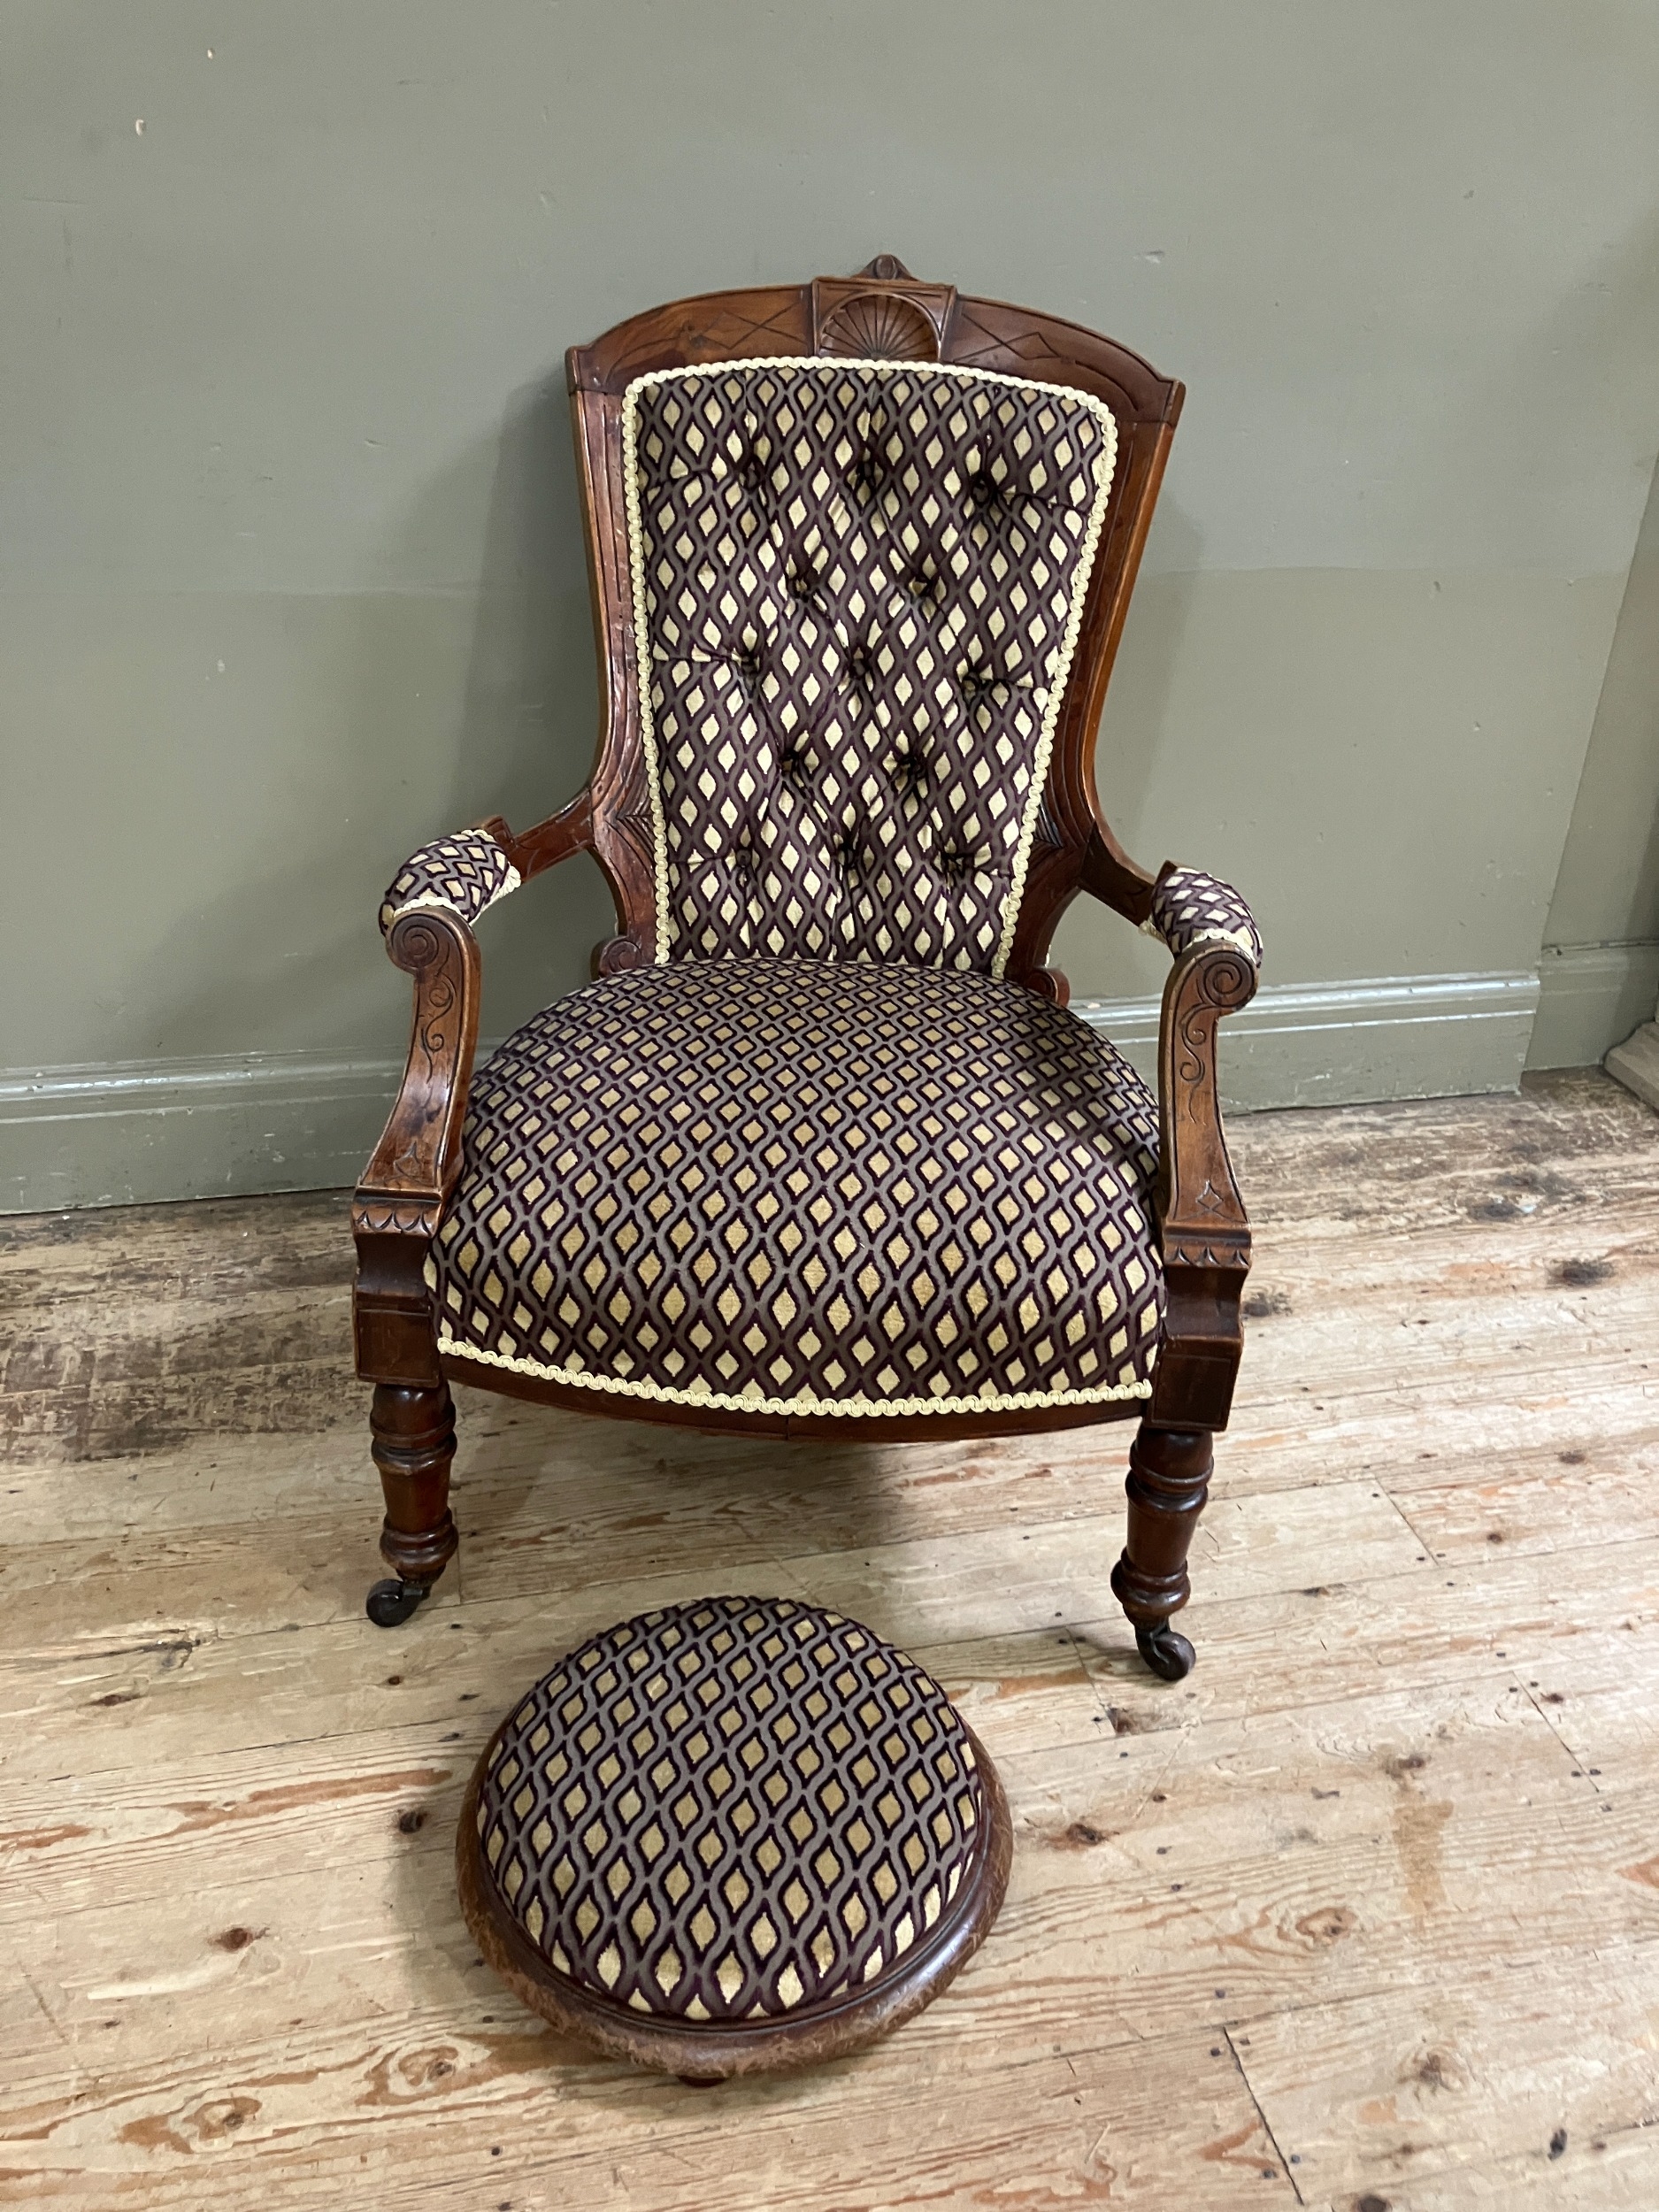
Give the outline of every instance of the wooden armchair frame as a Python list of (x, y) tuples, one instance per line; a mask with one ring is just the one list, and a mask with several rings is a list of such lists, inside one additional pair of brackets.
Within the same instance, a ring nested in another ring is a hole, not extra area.
[[(1010, 979), (1064, 1006), (1068, 985), (1046, 957), (1060, 916), (1085, 891), (1139, 926), (1149, 918), (1156, 879), (1126, 856), (1099, 809), (1093, 768), (1098, 719), (1184, 391), (1132, 352), (1076, 325), (916, 280), (892, 257), (880, 257), (856, 277), (693, 297), (633, 319), (566, 357), (603, 683), (599, 745), (590, 784), (555, 816), (519, 835), (497, 817), (482, 824), (525, 880), (578, 852), (592, 852), (611, 887), (618, 929), (593, 955), (596, 977), (648, 964), (656, 937), (656, 886), (623, 492), (622, 396), (632, 380), (652, 370), (767, 356), (841, 355), (945, 361), (1076, 388), (1106, 400), (1118, 424), (1118, 462), (1053, 752), (1007, 972)], [(1130, 1458), (1128, 1541), (1112, 1583), (1150, 1665), (1172, 1680), (1191, 1668), (1192, 1647), (1168, 1624), (1189, 1594), (1186, 1559), (1211, 1470), (1211, 1433), (1225, 1426), (1241, 1348), (1240, 1300), (1250, 1256), (1250, 1233), (1223, 1137), (1216, 1076), (1217, 1022), (1253, 995), (1254, 965), (1227, 941), (1196, 941), (1175, 960), (1164, 993), (1158, 1064), (1161, 1156), (1156, 1204), (1169, 1301), (1150, 1400), (882, 1419), (883, 1438), (1025, 1432), (1143, 1414)], [(446, 907), (404, 912), (388, 931), (389, 956), (414, 979), (414, 1020), (407, 1068), (390, 1119), (354, 1196), (353, 1227), (360, 1260), (354, 1300), (357, 1373), (373, 1385), (373, 1448), (387, 1498), (381, 1550), (396, 1578), (371, 1593), (370, 1616), (386, 1625), (407, 1617), (457, 1548), (447, 1500), (455, 1420), (425, 1271), (428, 1249), (457, 1177), (478, 1020), (479, 949), (468, 924)], [(749, 1432), (847, 1437), (846, 1419), (728, 1411), (626, 1399), (618, 1415)], [(589, 1414), (613, 1410), (590, 1393), (499, 1370), (487, 1379), (499, 1391)]]

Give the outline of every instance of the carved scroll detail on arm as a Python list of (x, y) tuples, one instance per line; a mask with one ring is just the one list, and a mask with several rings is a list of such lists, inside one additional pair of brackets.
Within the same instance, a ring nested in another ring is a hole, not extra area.
[(1248, 958), (1227, 944), (1209, 940), (1190, 947), (1172, 969), (1164, 996), (1159, 1052), (1161, 1150), (1157, 1201), (1168, 1298), (1164, 1333), (1155, 1382), (1153, 1418), (1195, 1427), (1225, 1425), (1241, 1347), (1239, 1300), (1250, 1261), (1250, 1231), (1222, 1132), (1216, 1064), (1217, 1029), (1222, 1016), (1248, 1003), (1256, 988), (1256, 971)]
[(357, 1372), (369, 1380), (426, 1385), (437, 1380), (435, 1337), (424, 1271), (429, 1245), (460, 1167), (462, 1128), (476, 1041), (480, 966), (477, 943), (462, 918), (447, 909), (410, 910), (393, 923), (387, 943), (393, 961), (415, 978), (414, 1016), (408, 1060), (398, 1099), (354, 1196), (351, 1221), (359, 1258), (353, 1305)]
[(1159, 1207), (1166, 1239), (1228, 1241), (1234, 1226), (1248, 1233), (1248, 1223), (1233, 1179), (1222, 1131), (1216, 1071), (1217, 1028), (1221, 1017), (1247, 1004), (1256, 989), (1256, 971), (1241, 953), (1211, 940), (1194, 946), (1175, 964), (1166, 986), (1162, 1010), (1159, 1056), (1161, 1141)]
[(460, 1134), (476, 1041), (480, 964), (476, 941), (459, 916), (441, 909), (411, 910), (393, 924), (388, 948), (394, 963), (415, 978), (414, 1017), (408, 1057), (399, 1096), (357, 1193), (356, 1216), (375, 1216), (374, 1228), (405, 1225), (429, 1235), (459, 1168)]

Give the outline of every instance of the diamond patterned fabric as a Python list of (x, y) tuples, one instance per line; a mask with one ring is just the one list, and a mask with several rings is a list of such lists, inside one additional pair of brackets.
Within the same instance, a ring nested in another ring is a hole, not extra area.
[(1148, 933), (1163, 938), (1177, 958), (1193, 943), (1209, 940), (1225, 941), (1242, 951), (1259, 972), (1263, 957), (1262, 940), (1250, 910), (1240, 893), (1218, 879), (1195, 869), (1175, 867), (1164, 871), (1155, 887), (1150, 917), (1141, 928)]
[(589, 1991), (646, 2013), (687, 2020), (731, 2021), (791, 2014), (877, 1983), (949, 1915), (986, 1822), (983, 1793), (972, 1743), (945, 1694), (912, 1660), (844, 1617), (785, 1599), (721, 1597), (641, 1616), (592, 1638), (539, 1683), (503, 1727), (489, 1752), (476, 1816), (483, 1863), (509, 1913), (554, 1970)]
[(642, 376), (626, 394), (624, 439), (646, 731), (658, 851), (658, 958), (765, 955), (1002, 972), (1009, 953), (1035, 817), (1112, 479), (1117, 430), (1109, 409), (1089, 395), (946, 365), (820, 358), (731, 364)]
[(605, 979), (557, 1002), (510, 1038), (473, 1079), (460, 1178), (427, 1261), (443, 1350), (595, 1390), (732, 1409), (805, 1413), (949, 1412), (1145, 1396), (1161, 1326), (1164, 1286), (1152, 1231), (1156, 1108), (1135, 1071), (1083, 1021), (1019, 987), (976, 974), (818, 961), (718, 960), (651, 966)]
[(399, 914), (411, 909), (447, 906), (472, 923), (489, 906), (518, 887), (521, 879), (500, 845), (482, 829), (466, 829), (419, 848), (403, 864), (388, 889), (380, 910), (380, 926), (383, 935)]

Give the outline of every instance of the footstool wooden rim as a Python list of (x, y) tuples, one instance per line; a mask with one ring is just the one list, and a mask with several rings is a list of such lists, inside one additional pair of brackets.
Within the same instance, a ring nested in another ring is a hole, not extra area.
[(787, 2017), (703, 2023), (646, 2013), (574, 1983), (541, 1955), (508, 1909), (484, 1864), (478, 1823), (479, 1803), (496, 1742), (514, 1722), (510, 1711), (482, 1751), (468, 1783), (457, 1835), (457, 1885), (466, 1924), (484, 1959), (525, 2004), (555, 2026), (609, 2054), (703, 2082), (810, 2063), (864, 2048), (912, 2016), (948, 1986), (983, 1941), (1004, 1898), (1012, 1859), (1012, 1827), (1006, 1796), (984, 1747), (959, 1714), (956, 1717), (972, 1751), (980, 1787), (981, 1814), (971, 1857), (956, 1898), (931, 1933), (872, 1987), (803, 2006)]

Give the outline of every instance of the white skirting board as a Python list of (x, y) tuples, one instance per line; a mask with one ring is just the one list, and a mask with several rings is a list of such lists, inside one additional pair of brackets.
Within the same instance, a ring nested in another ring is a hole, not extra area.
[[(14, 1213), (349, 1186), (360, 1172), (393, 1098), (403, 1063), (319, 1052), (12, 1071), (0, 1076), (0, 1212)], [(1223, 1023), (1220, 1061), (1224, 1102), (1235, 1111), (1514, 1090), (1525, 1064), (1540, 987), (1534, 972), (1359, 979), (1310, 986), (1264, 986), (1250, 1006)], [(1158, 1005), (1151, 1000), (1073, 1001), (1075, 1010), (1116, 1041), (1150, 1079), (1155, 1079)]]

